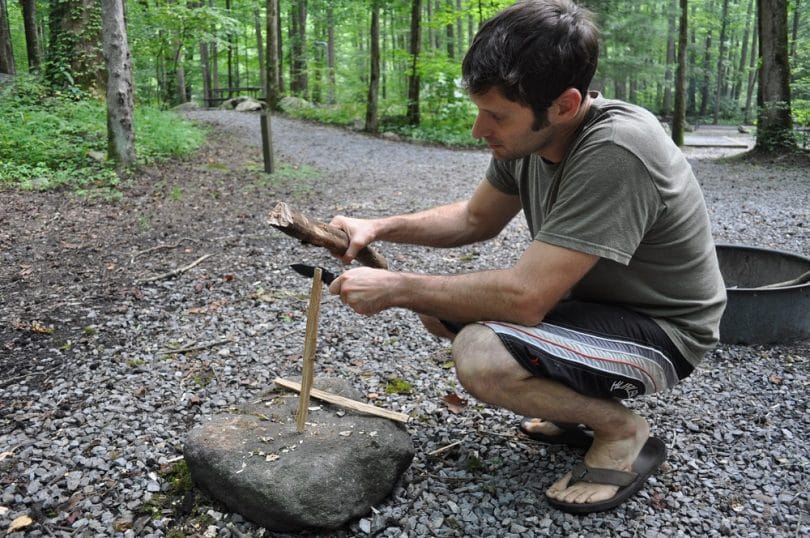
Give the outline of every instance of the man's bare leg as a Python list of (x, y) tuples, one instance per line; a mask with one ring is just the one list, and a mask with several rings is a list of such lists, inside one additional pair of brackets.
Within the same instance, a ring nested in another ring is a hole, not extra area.
[[(482, 325), (473, 324), (464, 328), (454, 340), (453, 353), (459, 379), (466, 390), (480, 400), (528, 416), (541, 416), (551, 421), (587, 424), (594, 431), (594, 443), (585, 455), (585, 463), (592, 467), (629, 471), (649, 436), (649, 426), (645, 419), (635, 414), (615, 400), (593, 398), (582, 395), (553, 380), (534, 377), (518, 363), (504, 347), (494, 331)], [(570, 472), (547, 489), (547, 495), (562, 502), (579, 503), (592, 503), (612, 498), (618, 490), (618, 486), (586, 483), (578, 483), (569, 487)]]
[(428, 332), (438, 337), (447, 339), (452, 341), (455, 338), (456, 334), (452, 332), (442, 324), (440, 320), (434, 317), (418, 314), (420, 320)]

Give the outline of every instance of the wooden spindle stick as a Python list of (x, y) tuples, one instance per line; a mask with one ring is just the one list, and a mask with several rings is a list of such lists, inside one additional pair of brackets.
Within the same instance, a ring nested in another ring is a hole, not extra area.
[[(325, 248), (334, 254), (339, 255), (344, 254), (349, 245), (349, 238), (342, 229), (309, 218), (305, 215), (293, 209), (283, 202), (279, 202), (267, 215), (267, 223), (280, 231), (305, 243)], [(367, 246), (358, 253), (356, 259), (360, 263), (370, 267), (388, 269), (388, 264), (385, 258), (372, 247)]]
[(316, 268), (314, 273), (307, 315), (305, 342), (304, 346), (302, 379), (297, 416), (297, 431), (300, 433), (304, 431), (306, 419), (307, 419), (310, 396), (314, 375), (314, 358), (317, 345), (317, 335), (320, 303), (322, 288), (322, 272), (321, 268)]

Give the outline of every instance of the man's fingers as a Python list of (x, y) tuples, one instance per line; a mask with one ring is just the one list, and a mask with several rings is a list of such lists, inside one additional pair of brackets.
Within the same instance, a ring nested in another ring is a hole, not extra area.
[(333, 295), (339, 295), (341, 290), (343, 278), (341, 274), (341, 276), (339, 276), (332, 282), (328, 288), (329, 293)]

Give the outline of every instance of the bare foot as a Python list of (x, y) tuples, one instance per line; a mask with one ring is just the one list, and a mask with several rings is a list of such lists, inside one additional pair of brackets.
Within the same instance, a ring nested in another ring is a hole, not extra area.
[(521, 422), (521, 426), (527, 431), (533, 433), (538, 433), (550, 436), (560, 435), (564, 430), (558, 426), (553, 422), (545, 420), (541, 418), (531, 418)]
[[(627, 471), (631, 471), (634, 462), (649, 437), (650, 429), (645, 419), (637, 415), (632, 415), (635, 426), (635, 434), (627, 438), (615, 440), (605, 440), (595, 433), (593, 444), (584, 457), (585, 463), (591, 467)], [(566, 503), (593, 503), (607, 500), (615, 496), (619, 486), (581, 482), (577, 482), (569, 486), (571, 475), (570, 471), (545, 491), (547, 496), (558, 501)]]

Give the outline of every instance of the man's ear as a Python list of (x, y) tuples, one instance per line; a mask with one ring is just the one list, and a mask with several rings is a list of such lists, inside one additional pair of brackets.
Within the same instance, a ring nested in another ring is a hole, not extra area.
[(557, 121), (567, 121), (573, 118), (577, 113), (582, 102), (583, 98), (578, 89), (571, 87), (564, 91), (553, 101), (549, 111), (554, 116)]

